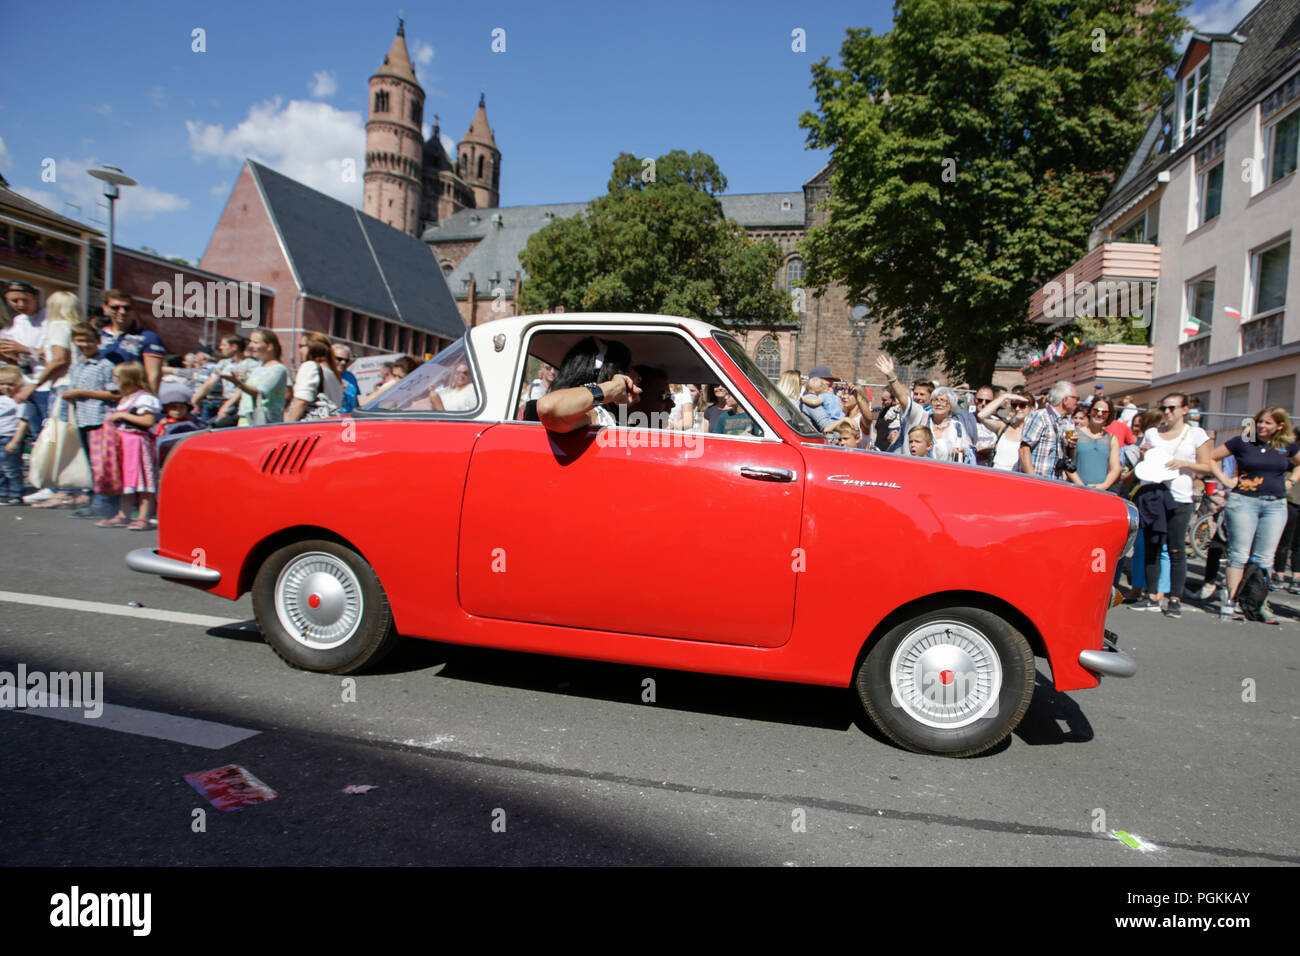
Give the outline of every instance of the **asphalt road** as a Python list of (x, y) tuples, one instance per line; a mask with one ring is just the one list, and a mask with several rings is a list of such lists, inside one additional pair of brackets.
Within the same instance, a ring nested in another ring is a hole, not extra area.
[[(1003, 746), (975, 760), (931, 758), (900, 751), (875, 732), (848, 691), (405, 641), (379, 671), (345, 679), (291, 670), (260, 641), (247, 597), (234, 603), (126, 570), (123, 553), (156, 541), (156, 534), (98, 529), (59, 510), (0, 509), (0, 671), (101, 671), (108, 704), (244, 728), (254, 734), (216, 748), (111, 729), (108, 721), (50, 719), (47, 712), (0, 711), (0, 865), (591, 864), (1250, 866), (1300, 863), (1295, 773), (1300, 712), (1300, 598), (1275, 597), (1282, 626), (1226, 623), (1188, 603), (1179, 622), (1118, 607), (1107, 622), (1140, 665), (1137, 677), (1066, 695), (1052, 691), (1043, 660), (1034, 701), (1018, 732)], [(210, 806), (182, 776), (227, 765), (240, 764), (278, 794), (273, 800), (223, 814)], [(134, 601), (147, 613), (176, 610), (221, 619), (199, 624), (112, 615)], [(655, 702), (642, 700), (644, 679), (655, 680)], [(1136, 849), (1112, 833), (1130, 833)]]

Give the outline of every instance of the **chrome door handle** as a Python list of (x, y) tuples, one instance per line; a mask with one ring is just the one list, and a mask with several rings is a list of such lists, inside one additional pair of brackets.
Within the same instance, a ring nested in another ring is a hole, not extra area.
[(796, 480), (796, 472), (787, 469), (752, 466), (741, 466), (740, 472), (743, 477), (755, 480), (775, 482), (790, 482)]

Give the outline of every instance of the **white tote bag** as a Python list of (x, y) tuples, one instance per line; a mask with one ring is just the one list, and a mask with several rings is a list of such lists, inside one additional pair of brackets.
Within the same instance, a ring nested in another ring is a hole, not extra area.
[(33, 447), (30, 458), (29, 479), (32, 485), (38, 488), (55, 488), (86, 489), (93, 487), (93, 477), (89, 461), (82, 446), (74, 415), (69, 415), (75, 420), (66, 422), (60, 420), (60, 410), (64, 403), (57, 396), (50, 405), (49, 414)]

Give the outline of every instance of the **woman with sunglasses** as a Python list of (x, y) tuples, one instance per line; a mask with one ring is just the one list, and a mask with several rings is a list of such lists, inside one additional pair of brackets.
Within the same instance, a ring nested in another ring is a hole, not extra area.
[[(978, 414), (979, 423), (992, 430), (997, 437), (991, 464), (994, 469), (1010, 472), (1018, 470), (1022, 429), (1025, 419), (1033, 404), (1029, 396), (1012, 391), (1008, 391), (1000, 394), (981, 409)], [(998, 413), (1005, 406), (1012, 410), (1012, 417), (1008, 420)]]
[(1150, 588), (1158, 579), (1161, 545), (1158, 534), (1147, 534), (1145, 545), (1146, 579), (1148, 583), (1148, 596), (1133, 605), (1134, 609), (1156, 612), (1163, 610), (1167, 617), (1181, 618), (1181, 597), (1184, 592), (1187, 571), (1186, 536), (1193, 512), (1193, 480), (1195, 476), (1213, 473), (1210, 454), (1211, 447), (1208, 435), (1203, 429), (1185, 421), (1190, 402), (1186, 393), (1170, 393), (1160, 401), (1161, 423), (1158, 428), (1146, 430), (1140, 447), (1143, 457), (1154, 452), (1162, 453), (1167, 460), (1168, 478), (1163, 480), (1172, 495), (1173, 509), (1165, 511), (1166, 538), (1171, 564), (1171, 583), (1168, 606), (1162, 609), (1163, 593), (1152, 593)]
[(1074, 483), (1104, 491), (1109, 490), (1119, 478), (1121, 470), (1118, 440), (1106, 429), (1113, 419), (1113, 407), (1110, 400), (1098, 396), (1089, 408), (1076, 410), (1085, 412), (1085, 417), (1080, 425), (1076, 420), (1078, 432), (1078, 442), (1075, 453), (1076, 471), (1067, 473), (1068, 479)]

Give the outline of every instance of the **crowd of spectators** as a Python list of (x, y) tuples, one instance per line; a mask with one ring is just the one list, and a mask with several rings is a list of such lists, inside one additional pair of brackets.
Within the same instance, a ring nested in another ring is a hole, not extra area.
[[(1217, 592), (1225, 616), (1241, 614), (1234, 602), (1248, 565), (1258, 565), (1276, 586), (1300, 593), (1300, 446), (1285, 409), (1269, 406), (1244, 423), (1244, 433), (1219, 445), (1201, 425), (1199, 403), (1182, 392), (1165, 395), (1155, 409), (1140, 410), (1129, 394), (1117, 400), (1104, 394), (1100, 384), (1082, 401), (1074, 384), (1063, 380), (1036, 397), (1020, 386), (1009, 390), (989, 384), (973, 390), (971, 408), (963, 408), (960, 392), (926, 380), (899, 382), (890, 356), (880, 355), (875, 365), (886, 379), (876, 408), (867, 383), (848, 384), (821, 365), (804, 378), (796, 369), (783, 372), (777, 386), (832, 443), (1039, 476), (1129, 497), (1140, 510), (1140, 532), (1131, 554), (1123, 556), (1115, 583), (1128, 571), (1130, 607), (1180, 618), (1183, 596), (1207, 600)], [(1187, 537), (1196, 502), (1203, 496), (1223, 509), (1223, 534), (1212, 547), (1204, 580), (1198, 591), (1187, 590)], [(1224, 580), (1217, 579), (1225, 550), (1227, 559)]]
[[(280, 341), (272, 331), (256, 328), (247, 339), (233, 334), (222, 337), (215, 352), (204, 345), (185, 355), (168, 355), (159, 336), (135, 322), (131, 297), (116, 288), (106, 291), (101, 315), (88, 322), (75, 295), (56, 291), (40, 309), (36, 289), (24, 282), (7, 282), (4, 293), (9, 315), (0, 332), (0, 505), (71, 509), (76, 517), (96, 518), (99, 527), (147, 530), (155, 526), (154, 505), (158, 473), (158, 440), (204, 427), (220, 428), (327, 417), (352, 411), (361, 401), (357, 380), (349, 370), (351, 350), (319, 332), (308, 332), (300, 340), (294, 373), (282, 361)], [(77, 473), (91, 476), (86, 487), (63, 486), (55, 479), (25, 495), (29, 473), (23, 460), (50, 420), (57, 422), (48, 429), (75, 435), (88, 466)], [(417, 366), (415, 360), (403, 356), (386, 368), (380, 391)]]

